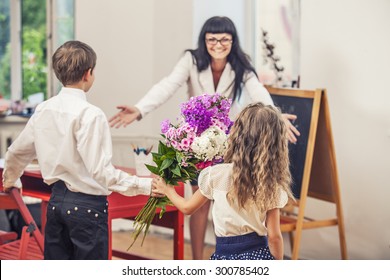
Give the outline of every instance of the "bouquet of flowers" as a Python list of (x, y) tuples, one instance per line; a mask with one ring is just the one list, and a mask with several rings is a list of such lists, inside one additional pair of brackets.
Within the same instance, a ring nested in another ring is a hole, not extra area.
[[(178, 124), (173, 124), (168, 120), (163, 121), (161, 125), (161, 129), (164, 140), (159, 142), (158, 153), (152, 153), (153, 161), (157, 166), (145, 165), (151, 172), (163, 178), (167, 184), (175, 185), (179, 182), (185, 182), (196, 178), (200, 170), (216, 163), (223, 161), (223, 155), (227, 147), (227, 135), (232, 124), (232, 122), (228, 116), (231, 104), (231, 99), (226, 98), (219, 94), (204, 94), (200, 96), (194, 97), (181, 105), (181, 115), (178, 120)], [(142, 245), (154, 217), (157, 208), (161, 208), (160, 219), (166, 210), (166, 206), (172, 204), (167, 197), (160, 198), (150, 197), (145, 205), (137, 215), (134, 222), (135, 230), (133, 233), (133, 241), (129, 248), (129, 250), (143, 230), (144, 234), (141, 245)]]

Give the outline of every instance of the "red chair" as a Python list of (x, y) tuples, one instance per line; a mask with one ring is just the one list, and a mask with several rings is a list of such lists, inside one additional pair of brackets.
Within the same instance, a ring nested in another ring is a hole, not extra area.
[(20, 239), (17, 239), (17, 233), (9, 232), (0, 231), (0, 260), (36, 260), (43, 259), (44, 240), (43, 236), (21, 196), (19, 189), (15, 188), (11, 188), (8, 192), (0, 191), (0, 209), (11, 210), (19, 210), (25, 222)]

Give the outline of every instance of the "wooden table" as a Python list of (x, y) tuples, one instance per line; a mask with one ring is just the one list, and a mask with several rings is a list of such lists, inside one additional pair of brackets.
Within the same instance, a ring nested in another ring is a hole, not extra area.
[[(144, 195), (132, 196), (126, 196), (113, 192), (108, 198), (109, 208), (108, 206), (109, 248), (109, 259), (112, 259), (113, 256), (124, 259), (146, 259), (145, 257), (118, 250), (112, 249), (112, 220), (119, 218), (133, 219), (145, 204), (149, 197)], [(158, 218), (159, 210), (156, 211), (156, 216), (151, 224), (173, 229), (173, 258), (177, 260), (184, 260), (184, 216), (176, 207), (168, 206), (166, 211), (161, 219)], [(23, 186), (22, 193), (25, 196), (29, 196), (41, 199), (42, 221), (41, 219), (43, 233), (45, 227), (47, 207), (51, 192), (50, 187), (44, 183), (40, 171), (25, 171), (21, 178)], [(180, 184), (175, 190), (184, 197), (184, 185)], [(134, 169), (121, 167), (117, 168), (134, 175)], [(0, 167), (0, 182), (2, 182), (2, 175), (3, 168)], [(142, 233), (138, 240), (142, 240)], [(130, 245), (131, 240), (128, 241)]]

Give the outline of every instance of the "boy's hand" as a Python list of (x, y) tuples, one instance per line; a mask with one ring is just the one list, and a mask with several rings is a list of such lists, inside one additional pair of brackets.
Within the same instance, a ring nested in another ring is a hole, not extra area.
[(12, 184), (10, 184), (3, 176), (3, 183), (2, 181), (3, 186), (2, 186), (4, 191), (7, 191), (14, 187), (20, 189), (22, 188), (22, 184), (20, 178), (16, 179), (18, 180)]

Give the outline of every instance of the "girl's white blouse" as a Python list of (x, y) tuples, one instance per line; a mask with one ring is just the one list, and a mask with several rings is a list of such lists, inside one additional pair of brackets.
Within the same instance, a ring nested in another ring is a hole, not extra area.
[[(217, 237), (230, 236), (234, 236), (241, 235), (253, 232), (257, 232), (261, 236), (267, 236), (267, 229), (265, 225), (266, 212), (261, 212), (254, 202), (245, 209), (239, 209), (238, 205), (236, 201), (231, 205), (227, 199), (227, 194), (232, 186), (232, 169), (233, 165), (230, 162), (209, 167), (205, 169), (200, 173), (198, 181), (200, 192), (206, 197), (214, 201), (212, 209), (212, 215), (215, 233)], [(280, 200), (276, 207), (277, 208), (282, 208), (287, 204), (288, 198), (287, 193), (281, 189)]]

